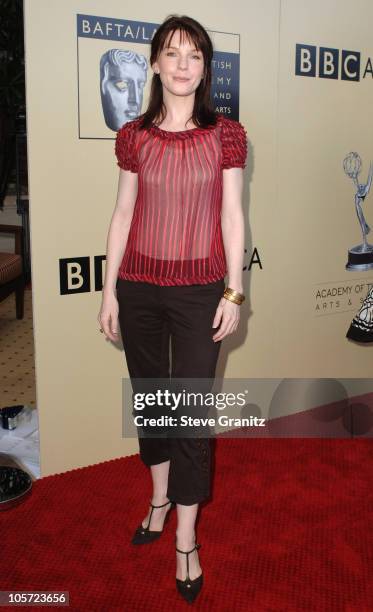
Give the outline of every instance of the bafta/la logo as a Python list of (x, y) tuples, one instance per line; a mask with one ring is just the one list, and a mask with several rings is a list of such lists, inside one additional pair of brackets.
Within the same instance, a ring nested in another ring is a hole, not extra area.
[(371, 186), (373, 174), (373, 167), (371, 161), (368, 177), (366, 183), (359, 183), (358, 176), (361, 170), (362, 162), (360, 156), (355, 152), (350, 152), (343, 161), (343, 166), (345, 174), (351, 178), (355, 185), (356, 189), (354, 197), (355, 208), (362, 232), (363, 243), (350, 248), (348, 251), (348, 262), (345, 266), (347, 270), (358, 271), (369, 270), (373, 268), (373, 245), (369, 244), (367, 240), (367, 234), (372, 230), (366, 221), (363, 213), (362, 206)]

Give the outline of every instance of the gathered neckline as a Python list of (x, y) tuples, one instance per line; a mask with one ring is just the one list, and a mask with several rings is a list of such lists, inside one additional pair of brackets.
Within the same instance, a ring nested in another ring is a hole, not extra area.
[(216, 128), (220, 121), (220, 117), (218, 114), (217, 119), (217, 123), (214, 125), (209, 125), (204, 128), (200, 127), (196, 127), (185, 130), (175, 131), (169, 131), (159, 127), (154, 123), (152, 123), (149, 129), (152, 133), (157, 135), (165, 139), (184, 139), (192, 137), (196, 135), (201, 135)]

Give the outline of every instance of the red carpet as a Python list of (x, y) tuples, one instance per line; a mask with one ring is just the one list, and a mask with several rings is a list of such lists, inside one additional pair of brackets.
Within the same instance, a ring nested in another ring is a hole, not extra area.
[[(373, 463), (372, 442), (368, 440), (294, 439), (226, 439), (216, 441), (215, 470), (213, 501), (203, 505), (197, 532), (205, 584), (193, 606), (199, 610), (270, 612), (371, 612), (373, 608)], [(70, 593), (70, 610), (90, 612), (191, 609), (176, 592), (174, 537), (176, 515), (174, 510), (160, 540), (148, 546), (136, 547), (128, 543), (134, 530), (147, 511), (147, 503), (151, 493), (150, 476), (137, 455), (41, 479), (35, 482), (33, 493), (24, 504), (0, 514), (1, 526), (0, 590), (64, 590)]]

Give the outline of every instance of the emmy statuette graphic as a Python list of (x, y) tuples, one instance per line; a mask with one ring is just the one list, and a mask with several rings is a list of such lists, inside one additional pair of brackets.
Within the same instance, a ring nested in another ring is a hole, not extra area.
[(345, 174), (351, 178), (355, 184), (356, 188), (355, 199), (355, 207), (356, 211), (362, 231), (363, 243), (350, 248), (348, 251), (348, 262), (345, 266), (347, 270), (356, 271), (361, 271), (373, 269), (373, 245), (369, 244), (366, 237), (371, 230), (365, 219), (362, 209), (362, 204), (370, 189), (373, 175), (373, 167), (371, 161), (367, 182), (365, 183), (359, 183), (358, 178), (361, 169), (362, 163), (360, 156), (355, 152), (350, 152), (343, 161), (343, 166)]

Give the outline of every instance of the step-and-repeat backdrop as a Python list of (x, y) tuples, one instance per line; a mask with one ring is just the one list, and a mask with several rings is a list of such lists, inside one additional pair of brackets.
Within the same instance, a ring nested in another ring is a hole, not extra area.
[[(246, 300), (241, 308), (240, 330), (223, 341), (216, 376), (224, 378), (370, 378), (373, 347), (347, 340), (346, 331), (373, 281), (373, 270), (345, 266), (353, 258), (349, 251), (371, 237), (362, 229), (373, 222), (373, 195), (369, 191), (373, 144), (370, 112), (373, 104), (371, 23), (373, 19), (373, 6), (366, 0), (351, 2), (281, 0), (218, 2), (212, 7), (190, 0), (187, 13), (206, 26), (214, 45), (212, 96), (216, 109), (241, 122), (247, 130), (249, 145), (243, 202), (246, 230), (243, 276)], [(185, 12), (185, 5), (163, 0), (155, 6), (141, 1), (129, 6), (115, 0), (103, 3), (96, 0), (25, 0), (26, 73), (33, 296), (37, 394), (41, 445), (41, 470), (42, 476), (138, 452), (137, 440), (122, 437), (122, 378), (128, 375), (122, 346), (106, 341), (97, 324), (105, 266), (106, 237), (116, 198), (119, 172), (114, 153), (114, 138), (121, 124), (145, 110), (152, 73), (148, 57), (152, 35), (168, 14)], [(302, 409), (284, 402), (282, 412)]]

